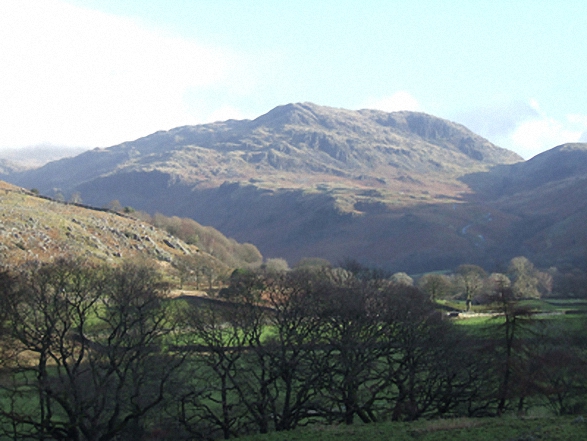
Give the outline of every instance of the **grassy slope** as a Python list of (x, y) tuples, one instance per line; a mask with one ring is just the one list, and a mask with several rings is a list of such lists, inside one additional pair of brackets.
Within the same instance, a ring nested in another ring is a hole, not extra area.
[(243, 441), (372, 441), (386, 440), (401, 441), (411, 441), (416, 439), (420, 441), (472, 441), (517, 440), (522, 441), (539, 440), (582, 441), (587, 439), (587, 423), (576, 417), (540, 418), (529, 418), (525, 419), (510, 417), (499, 418), (473, 419), (463, 418), (447, 420), (420, 421), (412, 423), (383, 423), (367, 425), (339, 426), (315, 426), (290, 432), (278, 432), (265, 435), (257, 435), (239, 438)]
[[(168, 262), (175, 256), (196, 253), (200, 253), (198, 248), (183, 242), (165, 232), (150, 225), (128, 217), (101, 210), (95, 210), (58, 202), (35, 196), (27, 191), (0, 181), (0, 252), (3, 260), (12, 263), (17, 263), (32, 259), (47, 260), (60, 256), (72, 255), (112, 262), (119, 261), (123, 258), (143, 257)], [(208, 256), (209, 260), (215, 262), (215, 266), (220, 264), (212, 256)]]

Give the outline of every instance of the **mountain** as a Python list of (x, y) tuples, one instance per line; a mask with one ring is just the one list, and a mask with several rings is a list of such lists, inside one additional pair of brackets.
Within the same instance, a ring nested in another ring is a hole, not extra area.
[[(577, 159), (566, 160), (571, 147), (554, 148), (544, 160), (539, 157), (525, 162), (517, 154), (496, 146), (461, 125), (425, 114), (414, 112), (351, 111), (302, 103), (280, 106), (253, 120), (232, 120), (203, 125), (179, 127), (105, 149), (95, 149), (72, 158), (57, 160), (40, 168), (8, 175), (11, 182), (49, 194), (59, 191), (66, 196), (78, 191), (85, 202), (102, 207), (114, 199), (143, 211), (190, 217), (238, 240), (254, 243), (266, 257), (285, 257), (291, 264), (306, 256), (324, 257), (334, 262), (351, 256), (365, 263), (391, 269), (414, 271), (447, 268), (465, 262), (494, 265), (527, 251), (547, 263), (551, 258), (533, 245), (557, 218), (547, 211), (539, 219), (532, 212), (532, 203), (542, 200), (535, 188), (550, 189), (554, 204), (584, 169)], [(579, 145), (575, 153), (583, 159), (585, 152)]]
[[(197, 256), (201, 265), (216, 269), (227, 270), (229, 265), (197, 246), (189, 244), (150, 224), (123, 214), (51, 200), (0, 180), (0, 253), (2, 262), (7, 262), (13, 264), (31, 260), (49, 261), (58, 256), (79, 256), (93, 260), (109, 262), (116, 262), (126, 259), (138, 258), (159, 261), (164, 268), (169, 267), (168, 263), (184, 256)], [(221, 237), (216, 236), (217, 241), (222, 241)]]
[(7, 159), (0, 159), (0, 177), (4, 176), (8, 176), (15, 173), (25, 170), (26, 170), (26, 167), (24, 167)]
[(482, 170), (484, 166), (521, 161), (520, 157), (512, 152), (497, 147), (460, 125), (421, 113), (405, 112), (388, 113), (370, 110), (352, 111), (305, 103), (281, 106), (252, 121), (229, 121), (203, 125), (180, 127), (106, 149), (96, 149), (71, 158), (60, 160), (32, 172), (24, 173), (14, 178), (24, 186), (34, 186), (45, 192), (57, 188), (67, 191), (94, 180), (107, 178), (115, 174), (160, 171), (183, 183), (209, 189), (225, 182), (245, 182), (252, 179), (257, 187), (302, 188), (312, 187), (310, 182), (299, 182), (300, 172), (314, 183), (336, 178), (359, 183), (367, 181), (387, 183), (408, 173), (433, 175), (460, 174), (472, 170)]
[(37, 145), (28, 147), (7, 149), (0, 150), (0, 163), (6, 161), (17, 166), (22, 170), (33, 168), (37, 168), (49, 162), (57, 160), (66, 157), (72, 157), (83, 152), (86, 149), (61, 146), (47, 145)]

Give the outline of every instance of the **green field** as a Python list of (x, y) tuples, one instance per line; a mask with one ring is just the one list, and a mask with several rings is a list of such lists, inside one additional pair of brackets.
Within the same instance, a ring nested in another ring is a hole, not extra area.
[[(548, 298), (546, 299), (530, 299), (520, 301), (520, 305), (528, 307), (537, 312), (544, 313), (552, 312), (565, 313), (587, 313), (587, 300), (579, 299), (570, 299)], [(438, 300), (437, 303), (444, 309), (463, 312), (466, 310), (466, 306), (465, 301), (459, 300)], [(483, 313), (491, 311), (491, 306), (485, 305), (472, 305), (471, 310), (472, 313)]]
[(587, 421), (580, 417), (530, 418), (502, 417), (504, 418), (482, 418), (478, 419), (464, 418), (441, 420), (419, 421), (411, 423), (384, 423), (347, 426), (341, 425), (325, 426), (319, 425), (290, 432), (276, 432), (265, 435), (257, 435), (239, 438), (244, 441), (375, 441), (383, 440), (404, 441), (510, 441), (584, 441), (587, 437)]

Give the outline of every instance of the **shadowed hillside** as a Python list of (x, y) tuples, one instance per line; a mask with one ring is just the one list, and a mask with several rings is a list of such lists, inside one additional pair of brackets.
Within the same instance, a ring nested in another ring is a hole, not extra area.
[(575, 143), (558, 146), (527, 161), (507, 166), (497, 166), (487, 173), (475, 173), (464, 177), (463, 181), (470, 185), (476, 192), (474, 200), (483, 200), (488, 205), (518, 220), (510, 224), (508, 242), (522, 254), (532, 256), (536, 262), (543, 266), (564, 264), (571, 262), (583, 267), (587, 256), (587, 166), (587, 143)]

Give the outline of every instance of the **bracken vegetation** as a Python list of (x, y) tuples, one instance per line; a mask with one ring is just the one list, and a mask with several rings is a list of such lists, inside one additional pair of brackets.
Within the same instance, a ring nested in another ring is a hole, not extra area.
[(56, 201), (0, 181), (0, 251), (5, 259), (15, 263), (33, 259), (44, 261), (63, 255), (82, 256), (88, 259), (116, 263), (125, 258), (139, 258), (153, 259), (164, 265), (187, 258), (197, 259), (203, 265), (226, 273), (229, 268), (261, 264), (262, 256), (252, 244), (240, 244), (210, 227), (204, 227), (190, 219), (170, 218), (158, 214), (151, 217), (145, 213), (136, 212), (129, 207), (114, 206), (102, 209), (82, 205), (80, 200), (73, 202)]

